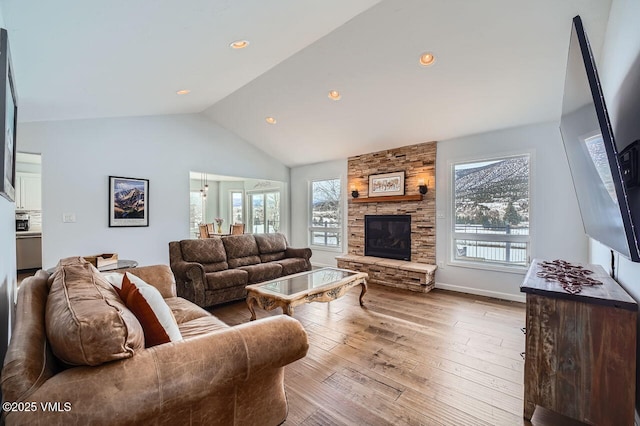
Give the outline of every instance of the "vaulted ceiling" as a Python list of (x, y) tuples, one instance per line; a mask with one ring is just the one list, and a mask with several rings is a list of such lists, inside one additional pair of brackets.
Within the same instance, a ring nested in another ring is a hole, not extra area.
[[(581, 15), (597, 57), (603, 41), (611, 0), (372, 0), (180, 0), (55, 0), (0, 0), (0, 5), (9, 34), (19, 100), (19, 121), (33, 121), (191, 113), (201, 113), (288, 165), (295, 166), (426, 141), (442, 140), (491, 130), (559, 119), (572, 16)], [(437, 58), (430, 67), (419, 65), (419, 56), (429, 51)], [(228, 45), (235, 40), (249, 40), (247, 48), (235, 50)], [(340, 101), (331, 100), (327, 95), (332, 89), (341, 92)], [(274, 117), (277, 124), (267, 124), (265, 117)], [(181, 88), (192, 91), (186, 95), (176, 95)]]

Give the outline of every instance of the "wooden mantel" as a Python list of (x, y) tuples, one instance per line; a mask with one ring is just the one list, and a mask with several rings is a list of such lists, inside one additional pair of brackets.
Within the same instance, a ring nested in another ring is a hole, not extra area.
[(388, 202), (411, 201), (422, 201), (424, 195), (420, 194), (414, 194), (416, 195), (392, 196), (381, 196), (375, 197), (355, 198), (351, 198), (350, 201), (356, 203)]

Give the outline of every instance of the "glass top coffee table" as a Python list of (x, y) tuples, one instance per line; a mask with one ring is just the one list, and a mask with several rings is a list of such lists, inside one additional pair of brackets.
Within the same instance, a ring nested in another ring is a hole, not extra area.
[(365, 273), (329, 267), (300, 273), (257, 284), (250, 285), (246, 287), (248, 293), (246, 301), (251, 314), (251, 320), (256, 320), (254, 305), (269, 311), (281, 306), (284, 314), (292, 316), (294, 307), (303, 304), (313, 302), (329, 302), (342, 296), (350, 289), (358, 285), (362, 287), (359, 299), (360, 305), (364, 306), (363, 297), (367, 290), (366, 280), (369, 276)]

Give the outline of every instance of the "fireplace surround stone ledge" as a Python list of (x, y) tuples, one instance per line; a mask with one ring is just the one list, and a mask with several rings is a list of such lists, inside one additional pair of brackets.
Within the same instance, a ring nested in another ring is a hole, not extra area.
[(337, 263), (339, 268), (348, 269), (367, 273), (369, 276), (368, 282), (399, 288), (425, 293), (431, 291), (435, 286), (435, 272), (438, 266), (430, 264), (368, 256), (364, 256), (349, 254), (345, 254), (336, 257)]

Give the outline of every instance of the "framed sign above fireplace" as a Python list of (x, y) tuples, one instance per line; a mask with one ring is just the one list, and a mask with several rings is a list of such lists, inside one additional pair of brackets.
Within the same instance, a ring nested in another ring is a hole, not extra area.
[(405, 175), (404, 171), (390, 173), (369, 175), (369, 181), (368, 196), (371, 197), (404, 195), (405, 191), (404, 185)]

